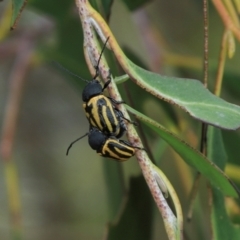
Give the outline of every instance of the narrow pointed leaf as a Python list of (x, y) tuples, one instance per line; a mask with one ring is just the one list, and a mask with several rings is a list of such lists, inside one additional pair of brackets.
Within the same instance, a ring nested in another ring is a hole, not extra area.
[(93, 26), (98, 33), (105, 34), (105, 38), (110, 36), (109, 44), (117, 60), (123, 69), (130, 77), (133, 81), (145, 90), (149, 92), (153, 95), (170, 103), (175, 104), (187, 112), (193, 117), (201, 121), (220, 128), (234, 130), (240, 127), (240, 107), (236, 105), (229, 103), (214, 95), (208, 90), (203, 85), (200, 81), (192, 79), (177, 78), (164, 76), (143, 69), (136, 65), (127, 58), (119, 46), (107, 25), (98, 13), (93, 9), (88, 6), (91, 17), (95, 20)]
[(27, 0), (12, 0), (13, 11), (12, 16), (11, 25), (11, 29), (14, 29), (16, 26), (18, 19), (19, 19), (22, 12), (27, 2)]
[(228, 215), (227, 215), (224, 198), (223, 194), (220, 191), (213, 187), (212, 192), (213, 190), (213, 204), (211, 214), (211, 218), (213, 231), (214, 239), (219, 240), (227, 240), (225, 239), (234, 240), (239, 240), (240, 238), (240, 231), (239, 227), (235, 227), (231, 222)]
[(229, 103), (218, 97), (214, 95), (208, 90), (206, 89), (200, 81), (192, 79), (188, 79), (171, 77), (163, 76), (146, 70), (139, 67), (126, 58), (125, 60), (126, 66), (125, 70), (134, 81), (141, 87), (155, 96), (168, 102), (172, 104), (175, 104), (187, 112), (193, 117), (201, 121), (220, 128), (234, 130), (240, 127), (240, 107), (236, 105)]
[(122, 171), (123, 166), (120, 164), (116, 164), (116, 162), (112, 161), (106, 161), (106, 158), (104, 162), (103, 160), (103, 166), (104, 176), (106, 184), (106, 188), (108, 201), (108, 206), (110, 218), (112, 220), (117, 214), (118, 213), (122, 203), (126, 189), (124, 182), (123, 175), (123, 169)]
[(109, 224), (108, 229), (108, 240), (122, 239), (141, 240), (151, 239), (152, 232), (153, 208), (153, 201), (150, 194), (143, 176), (138, 176), (140, 177), (135, 177), (131, 179), (129, 193), (127, 201), (121, 213), (120, 217), (117, 222)]
[(130, 1), (126, 0), (122, 0), (122, 2), (124, 2), (129, 10), (132, 11), (133, 11), (139, 8), (145, 4), (148, 3), (150, 3), (150, 0), (134, 0)]
[(140, 120), (153, 129), (163, 139), (174, 148), (174, 149), (183, 159), (186, 163), (193, 167), (208, 179), (214, 186), (222, 191), (226, 195), (230, 196), (237, 197), (239, 193), (237, 191), (232, 184), (229, 178), (213, 163), (208, 160), (205, 156), (175, 135), (153, 120), (131, 108), (127, 105), (127, 109), (133, 114)]
[[(226, 209), (223, 194), (219, 190), (212, 186), (212, 204), (211, 215), (212, 227), (214, 239), (221, 240), (231, 239), (232, 240), (236, 240), (240, 239), (240, 229), (234, 226), (231, 222), (227, 213)], [(222, 169), (224, 169), (226, 163), (227, 157), (224, 147), (221, 132), (220, 130), (209, 126), (208, 133), (208, 157), (214, 162)]]

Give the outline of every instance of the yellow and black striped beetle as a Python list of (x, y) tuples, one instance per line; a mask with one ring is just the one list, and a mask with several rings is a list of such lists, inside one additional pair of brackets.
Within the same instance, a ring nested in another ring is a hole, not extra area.
[(114, 136), (108, 136), (103, 133), (98, 129), (94, 127), (90, 127), (90, 128), (89, 132), (72, 142), (69, 146), (67, 150), (67, 156), (68, 154), (70, 149), (74, 143), (78, 141), (84, 137), (88, 135), (88, 142), (91, 148), (97, 152), (101, 156), (114, 159), (120, 162), (128, 160), (130, 158), (135, 155), (136, 149), (143, 150), (145, 149), (131, 145), (129, 142), (117, 138)]
[(109, 76), (109, 80), (105, 83), (103, 88), (100, 82), (96, 79), (99, 75), (99, 65), (101, 58), (109, 37), (108, 37), (103, 47), (98, 60), (96, 68), (96, 73), (94, 77), (91, 81), (88, 81), (88, 83), (83, 90), (82, 94), (83, 106), (85, 113), (90, 125), (97, 128), (105, 134), (115, 136), (118, 138), (122, 136), (127, 129), (126, 125), (124, 119), (130, 123), (136, 124), (135, 123), (124, 117), (121, 111), (117, 109), (114, 105), (124, 103), (121, 101), (117, 101), (109, 97), (103, 96), (103, 91), (107, 88), (111, 81), (110, 73)]
[(90, 125), (97, 128), (105, 134), (119, 138), (122, 136), (127, 129), (125, 121), (136, 125), (136, 123), (124, 117), (123, 113), (118, 109), (117, 110), (116, 105), (123, 103), (123, 101), (117, 101), (113, 98), (104, 96), (103, 92), (108, 86), (111, 82), (110, 72), (109, 74), (109, 78), (102, 88), (102, 84), (96, 79), (99, 75), (99, 64), (104, 50), (109, 39), (109, 36), (105, 42), (99, 57), (97, 64), (95, 68), (96, 69), (96, 73), (92, 80), (88, 80), (84, 79), (65, 68), (58, 63), (55, 62), (56, 65), (69, 73), (74, 76), (88, 83), (84, 88), (82, 94), (83, 106), (85, 113)]

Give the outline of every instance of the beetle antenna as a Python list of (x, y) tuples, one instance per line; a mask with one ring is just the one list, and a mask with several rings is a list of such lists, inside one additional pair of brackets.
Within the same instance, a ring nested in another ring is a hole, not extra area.
[(98, 77), (99, 73), (99, 64), (103, 53), (105, 49), (107, 43), (110, 37), (107, 37), (107, 38), (104, 44), (101, 52), (98, 60), (97, 65), (95, 68), (96, 69), (96, 73), (93, 79), (96, 79)]
[(53, 61), (53, 64), (56, 64), (54, 65), (61, 69), (65, 71), (71, 75), (80, 79), (86, 82), (90, 82), (89, 81), (75, 74), (66, 68), (64, 67), (59, 63), (55, 61)]
[(87, 133), (82, 136), (78, 138), (71, 143), (67, 149), (66, 155), (68, 155), (69, 151), (73, 144), (80, 140), (89, 134), (90, 133)]

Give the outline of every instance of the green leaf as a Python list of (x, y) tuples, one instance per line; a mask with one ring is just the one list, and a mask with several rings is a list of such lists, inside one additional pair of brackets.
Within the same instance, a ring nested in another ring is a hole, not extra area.
[(133, 11), (144, 5), (145, 3), (149, 3), (152, 1), (148, 0), (130, 0), (132, 1), (126, 0), (122, 0), (126, 5), (130, 11)]
[(105, 17), (106, 15), (106, 19), (109, 19), (111, 11), (112, 3), (113, 5), (113, 0), (102, 0), (102, 4), (104, 11)]
[[(29, 6), (34, 8), (38, 10), (36, 11), (49, 15), (56, 21), (61, 23), (65, 23), (68, 19), (70, 17), (72, 8), (74, 7), (74, 3), (73, 1), (65, 0), (61, 0), (61, 2), (57, 0), (46, 1), (38, 0), (32, 0), (29, 2)], [(68, 33), (67, 35), (69, 36), (73, 36)], [(74, 29), (75, 31), (77, 30), (75, 29)]]
[(224, 145), (222, 137), (221, 130), (210, 126), (208, 128), (208, 142), (207, 140), (208, 146), (208, 155), (209, 159), (213, 162), (222, 170), (224, 170), (227, 160), (227, 156)]
[(99, 12), (99, 5), (97, 0), (89, 0), (89, 1), (91, 5), (95, 10)]
[[(220, 191), (214, 187), (212, 187), (212, 206), (211, 217), (213, 232), (214, 239), (219, 240), (225, 240), (227, 239), (236, 240), (240, 239), (240, 229), (235, 227), (231, 222), (227, 214), (225, 206), (224, 197)], [(214, 162), (222, 169), (224, 169), (226, 163), (227, 157), (224, 146), (220, 130), (209, 126), (208, 131), (208, 157)]]
[(234, 240), (239, 240), (240, 238), (240, 229), (234, 226), (231, 222), (228, 215), (227, 214), (225, 206), (224, 197), (220, 191), (213, 187), (212, 191), (213, 203), (211, 214), (211, 218), (213, 230), (213, 235), (215, 240), (227, 240), (225, 239)]
[(108, 233), (108, 240), (112, 240), (121, 239), (142, 240), (151, 239), (152, 232), (153, 210), (152, 212), (153, 205), (153, 201), (150, 194), (149, 195), (149, 190), (144, 179), (142, 175), (138, 177), (131, 178), (130, 182), (130, 186), (128, 198), (123, 210), (121, 213), (120, 218), (117, 222), (109, 224)]
[(19, 19), (22, 12), (27, 2), (27, 0), (12, 0), (12, 7), (13, 11), (12, 11), (11, 28), (12, 30), (16, 27), (18, 19)]
[(132, 63), (130, 60), (125, 60), (127, 61), (128, 69), (125, 69), (132, 79), (135, 80), (138, 85), (155, 96), (168, 102), (172, 104), (175, 104), (187, 112), (193, 117), (214, 126), (225, 129), (229, 129), (234, 130), (240, 127), (240, 107), (236, 105), (227, 102), (222, 99), (215, 96), (210, 91), (206, 89), (200, 81), (192, 79), (177, 78), (164, 76), (145, 70)]
[(239, 195), (230, 180), (216, 165), (208, 160), (205, 156), (175, 135), (153, 120), (131, 108), (128, 106), (126, 106), (128, 110), (140, 120), (142, 121), (155, 131), (158, 134), (169, 144), (173, 147), (176, 152), (181, 156), (186, 163), (193, 167), (208, 179), (214, 186), (222, 191), (226, 195), (236, 197)]
[(240, 135), (239, 131), (223, 131), (222, 134), (224, 142), (225, 149), (227, 153), (228, 159), (228, 161), (234, 164), (235, 164), (239, 165), (240, 147), (239, 149)]
[(124, 198), (124, 194), (126, 194), (126, 191), (124, 183), (123, 174), (122, 164), (118, 164), (117, 165), (115, 161), (110, 161), (105, 159), (105, 162), (103, 159), (104, 174), (106, 185), (108, 201), (108, 208), (110, 212), (110, 219), (113, 219), (117, 214), (118, 213)]

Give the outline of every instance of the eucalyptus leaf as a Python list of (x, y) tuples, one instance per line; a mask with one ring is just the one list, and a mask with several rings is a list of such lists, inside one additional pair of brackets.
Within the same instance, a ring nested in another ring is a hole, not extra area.
[[(232, 240), (236, 240), (240, 239), (240, 229), (234, 226), (231, 222), (227, 213), (226, 209), (223, 194), (219, 190), (212, 186), (212, 202), (211, 217), (213, 233), (214, 239), (221, 240), (231, 239)], [(222, 169), (224, 169), (227, 160), (227, 156), (225, 151), (223, 142), (221, 132), (220, 130), (209, 126), (208, 133), (208, 157), (214, 162)]]
[(113, 0), (102, 0), (102, 2), (101, 0), (102, 4), (106, 18), (109, 19), (111, 11), (112, 3), (113, 5)]
[(110, 223), (108, 227), (108, 237), (105, 239), (111, 240), (122, 239), (141, 240), (152, 239), (152, 232), (153, 210), (153, 201), (150, 194), (149, 195), (149, 190), (144, 179), (142, 175), (138, 177), (131, 178), (130, 182), (130, 186), (129, 193), (126, 203), (123, 207), (119, 217), (116, 222)]
[(130, 11), (133, 11), (143, 6), (144, 4), (152, 2), (149, 0), (132, 0), (130, 1), (126, 0), (122, 0), (122, 2), (124, 2)]
[(207, 89), (204, 86), (200, 81), (192, 79), (177, 78), (173, 77), (163, 76), (146, 70), (139, 67), (130, 61), (126, 59), (127, 63), (126, 62), (127, 68), (124, 69), (134, 81), (141, 87), (155, 96), (168, 102), (171, 104), (175, 104), (187, 112), (193, 117), (201, 121), (217, 127), (225, 129), (234, 130), (240, 127), (240, 107), (236, 105), (229, 103), (218, 97), (214, 95)]
[(227, 240), (225, 239), (234, 240), (239, 240), (240, 238), (240, 229), (234, 226), (232, 222), (231, 222), (227, 213), (226, 210), (225, 204), (224, 197), (220, 191), (213, 187), (212, 190), (213, 205), (211, 211), (211, 217), (213, 233), (214, 237), (213, 239), (220, 240)]
[(16, 26), (18, 18), (19, 19), (22, 12), (27, 2), (27, 0), (12, 0), (12, 10), (13, 8), (12, 14), (11, 25), (11, 29), (14, 29)]
[(116, 164), (116, 162), (103, 159), (103, 168), (107, 194), (108, 202), (108, 206), (110, 218), (112, 220), (117, 214), (118, 213), (122, 203), (124, 199), (124, 194), (126, 194), (126, 187), (124, 182), (124, 178), (123, 167), (121, 164)]
[(140, 120), (151, 128), (163, 139), (170, 145), (171, 145), (176, 152), (181, 156), (186, 163), (193, 167), (208, 179), (216, 188), (221, 190), (224, 194), (230, 196), (237, 197), (239, 193), (237, 191), (233, 185), (231, 181), (215, 164), (208, 160), (205, 156), (175, 135), (153, 120), (131, 108), (131, 107), (127, 106), (127, 109)]

